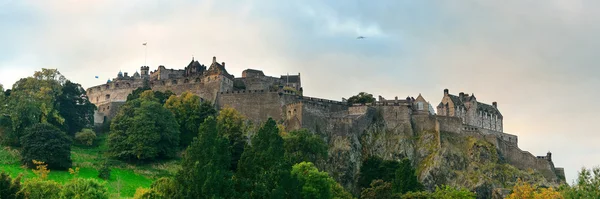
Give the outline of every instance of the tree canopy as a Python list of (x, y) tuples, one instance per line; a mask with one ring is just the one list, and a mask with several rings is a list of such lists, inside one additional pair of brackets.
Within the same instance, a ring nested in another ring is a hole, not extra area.
[(33, 160), (45, 162), (50, 169), (55, 169), (64, 170), (70, 168), (72, 163), (71, 158), (71, 139), (66, 134), (55, 127), (47, 123), (39, 123), (34, 125), (26, 130), (27, 133), (21, 138), (22, 152), (22, 163), (33, 169)]
[(292, 164), (303, 162), (311, 162), (315, 163), (320, 160), (325, 160), (327, 156), (328, 147), (324, 140), (318, 136), (305, 129), (298, 130), (292, 131), (283, 136), (284, 140), (284, 147), (286, 159)]
[(239, 112), (232, 108), (223, 108), (219, 113), (217, 120), (217, 128), (220, 136), (224, 137), (228, 140), (229, 144), (229, 150), (231, 154), (231, 160), (230, 169), (233, 171), (237, 170), (238, 162), (243, 152), (246, 145), (246, 138), (244, 132), (248, 129), (244, 123), (245, 118)]
[(360, 92), (359, 94), (351, 97), (347, 100), (348, 104), (355, 104), (357, 103), (362, 104), (367, 103), (371, 103), (375, 101), (375, 99), (372, 94), (371, 94), (364, 92)]
[(213, 107), (209, 102), (201, 102), (200, 97), (189, 92), (185, 92), (178, 96), (172, 94), (163, 106), (172, 112), (179, 125), (180, 135), (180, 147), (184, 148), (188, 146), (198, 134), (198, 129), (200, 125), (207, 117), (216, 115), (216, 111)]
[(123, 160), (134, 161), (138, 161), (151, 160), (163, 158), (173, 158), (178, 150), (179, 140), (179, 126), (172, 112), (162, 106), (154, 96), (152, 91), (145, 91), (139, 98), (128, 102), (122, 106), (119, 112), (112, 121), (111, 128), (108, 139), (109, 152), (112, 156)]

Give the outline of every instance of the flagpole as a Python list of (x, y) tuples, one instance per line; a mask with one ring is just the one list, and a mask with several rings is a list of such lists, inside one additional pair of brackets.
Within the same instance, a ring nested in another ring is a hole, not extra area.
[(145, 49), (145, 61), (144, 66), (147, 66), (146, 59), (147, 61), (147, 42), (146, 42), (142, 45), (146, 46), (144, 47)]

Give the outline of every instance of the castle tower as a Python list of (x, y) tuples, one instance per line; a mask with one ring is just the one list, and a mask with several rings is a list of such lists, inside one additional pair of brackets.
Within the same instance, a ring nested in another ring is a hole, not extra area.
[(141, 77), (148, 77), (149, 75), (149, 67), (147, 66), (141, 66), (141, 71), (140, 69), (141, 73)]

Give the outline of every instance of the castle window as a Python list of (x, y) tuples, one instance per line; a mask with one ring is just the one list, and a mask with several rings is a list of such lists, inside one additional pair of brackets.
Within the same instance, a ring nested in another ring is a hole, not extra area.
[(107, 110), (111, 109), (110, 108), (110, 106), (107, 106)]
[(115, 88), (118, 88), (119, 86), (118, 82), (116, 85), (115, 83)]
[(107, 84), (105, 87), (106, 91), (107, 90), (109, 89), (109, 85)]
[(108, 94), (105, 96), (106, 100), (110, 100), (110, 94)]
[[(418, 110), (423, 110), (423, 102), (418, 102), (417, 104)], [(459, 107), (459, 111), (460, 113), (460, 109)]]
[(177, 80), (172, 80), (172, 84), (175, 85), (177, 84)]

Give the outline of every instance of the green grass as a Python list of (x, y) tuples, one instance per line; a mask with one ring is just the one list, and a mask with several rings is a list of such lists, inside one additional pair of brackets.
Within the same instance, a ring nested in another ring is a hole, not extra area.
[[(98, 178), (98, 169), (104, 160), (105, 154), (107, 147), (105, 142), (106, 136), (99, 136), (96, 146), (88, 147), (72, 146), (71, 156), (73, 163), (73, 168), (77, 167), (80, 169), (77, 177), (82, 178), (91, 178), (99, 180), (101, 182), (105, 182), (110, 194), (114, 196), (119, 195), (122, 197), (133, 197), (137, 188), (141, 187), (148, 188), (154, 179), (165, 176), (173, 176), (179, 168), (179, 166), (176, 160), (167, 161), (141, 165), (130, 164), (113, 160), (111, 168), (111, 177), (108, 181)], [(20, 164), (20, 156), (18, 150), (7, 148), (3, 148), (0, 152), (0, 171), (4, 171), (15, 177), (19, 175), (23, 175), (23, 180), (37, 177), (31, 170), (23, 168)], [(64, 184), (75, 177), (67, 171), (61, 171), (51, 170), (48, 179)]]

